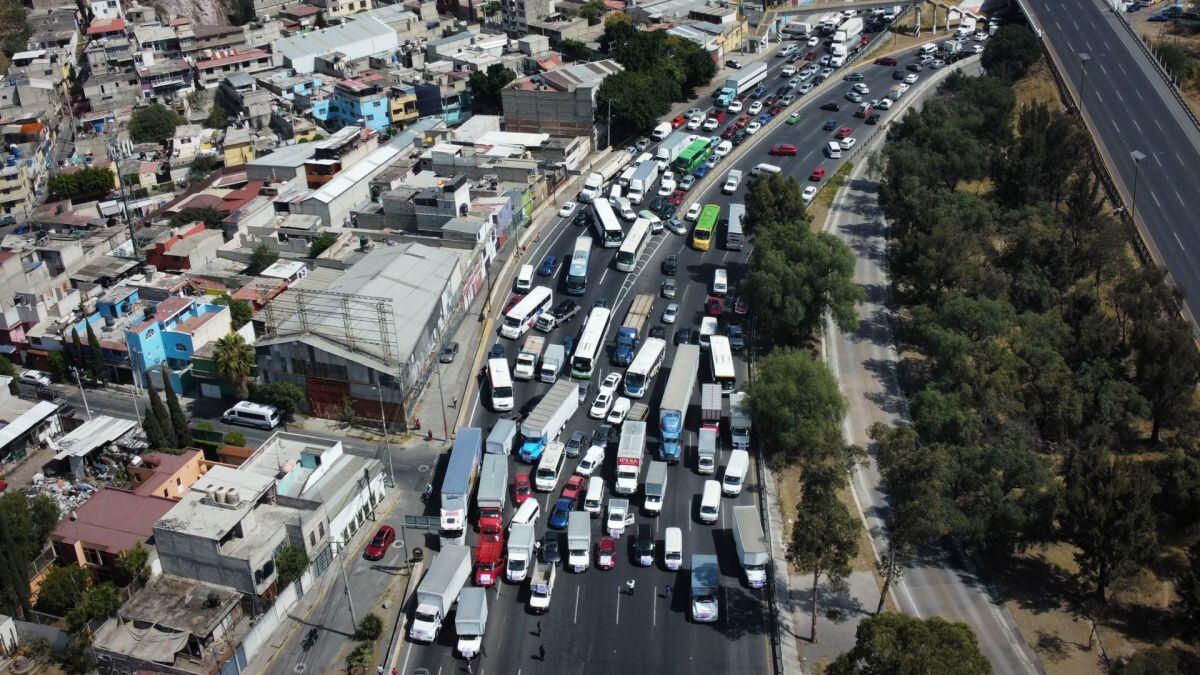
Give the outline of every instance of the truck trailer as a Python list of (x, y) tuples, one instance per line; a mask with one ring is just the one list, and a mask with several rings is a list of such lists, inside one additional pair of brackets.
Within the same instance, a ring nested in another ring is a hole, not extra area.
[(483, 432), (481, 428), (473, 427), (465, 427), (459, 429), (451, 450), (450, 457), (442, 483), (440, 519), (441, 537), (452, 541), (461, 539), (464, 534), (469, 503), (479, 472), (483, 443)]
[(691, 558), (691, 599), (690, 604), (692, 619), (697, 622), (707, 623), (716, 622), (719, 618), (719, 570), (717, 556), (709, 555), (693, 554)]
[(726, 80), (722, 88), (718, 90), (714, 96), (717, 107), (727, 107), (736, 98), (750, 91), (765, 80), (768, 72), (768, 65), (764, 62), (758, 61), (742, 69)]
[(656, 151), (656, 159), (660, 165), (660, 170), (664, 170), (663, 167), (668, 167), (690, 144), (694, 140), (695, 136), (683, 131), (676, 131), (669, 136), (664, 141), (660, 143)]
[(530, 524), (516, 524), (510, 527), (507, 551), (506, 576), (509, 581), (515, 583), (523, 581), (528, 575), (529, 569), (534, 564), (535, 543), (536, 535), (534, 525)]
[(547, 444), (558, 437), (567, 421), (573, 416), (579, 406), (578, 385), (568, 379), (559, 379), (549, 390), (521, 425), (521, 432), (523, 441), (519, 456), (523, 462), (532, 463), (539, 459)]
[(643, 489), (644, 493), (643, 508), (648, 515), (655, 516), (659, 515), (664, 504), (668, 478), (667, 463), (660, 461), (651, 461), (649, 464)]
[(638, 294), (632, 301), (621, 326), (617, 329), (615, 339), (615, 347), (612, 358), (613, 365), (628, 367), (632, 362), (640, 343), (640, 336), (653, 311), (655, 296), (651, 294)]
[(486, 628), (488, 613), (486, 591), (481, 588), (469, 588), (462, 589), (456, 611), (455, 626), (458, 637), (457, 647), (463, 658), (469, 660), (480, 653), (483, 638)]
[(419, 642), (431, 643), (436, 640), (444, 620), (457, 599), (470, 574), (471, 566), (471, 553), (469, 548), (455, 544), (444, 544), (442, 549), (435, 557), (417, 589), (416, 606), (410, 631), (410, 639)]
[(499, 532), (502, 528), (502, 523), (508, 490), (508, 464), (505, 454), (488, 454), (483, 457), (482, 467), (477, 495), (478, 524), (481, 532)]
[(660, 458), (672, 464), (678, 463), (682, 455), (682, 433), (687, 412), (696, 382), (700, 360), (700, 347), (695, 345), (679, 345), (676, 350), (670, 373), (659, 406), (659, 423), (661, 440), (660, 449)]
[(767, 568), (770, 562), (770, 553), (757, 508), (753, 504), (733, 507), (733, 532), (739, 560), (744, 571), (749, 585), (753, 588), (761, 588), (765, 585)]

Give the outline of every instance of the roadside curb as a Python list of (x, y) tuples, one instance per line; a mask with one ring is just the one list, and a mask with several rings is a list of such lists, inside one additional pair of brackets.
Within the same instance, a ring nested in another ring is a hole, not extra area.
[(801, 663), (797, 642), (798, 637), (794, 604), (791, 597), (792, 582), (783, 537), (785, 524), (779, 506), (779, 494), (771, 471), (764, 463), (762, 475), (765, 504), (761, 505), (766, 511), (771, 547), (771, 577), (775, 608), (775, 618), (783, 675), (804, 675), (805, 669)]
[(398, 666), (396, 661), (399, 657), (407, 624), (407, 617), (406, 608), (414, 590), (413, 579), (420, 579), (425, 563), (425, 558), (409, 568), (408, 580), (401, 601), (396, 607), (397, 616), (383, 661), (385, 672), (389, 672)]

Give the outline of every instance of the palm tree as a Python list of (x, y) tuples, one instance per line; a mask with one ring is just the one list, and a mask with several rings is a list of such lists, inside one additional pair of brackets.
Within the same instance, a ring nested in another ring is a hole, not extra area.
[(219, 339), (214, 348), (214, 360), (217, 372), (231, 381), (237, 388), (239, 398), (245, 399), (248, 395), (248, 382), (250, 373), (255, 364), (255, 356), (252, 347), (248, 345), (240, 334), (232, 333)]

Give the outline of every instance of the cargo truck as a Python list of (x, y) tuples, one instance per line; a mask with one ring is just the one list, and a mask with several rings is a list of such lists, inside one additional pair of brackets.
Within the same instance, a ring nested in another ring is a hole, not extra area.
[(579, 195), (579, 201), (586, 203), (592, 202), (594, 198), (601, 194), (604, 183), (603, 175), (597, 172), (590, 172), (585, 179), (584, 185)]
[(430, 643), (436, 640), (444, 620), (456, 601), (470, 574), (471, 566), (470, 548), (455, 544), (443, 544), (442, 550), (437, 554), (417, 589), (415, 610), (409, 636), (412, 641)]
[(619, 494), (630, 495), (636, 492), (642, 464), (646, 438), (646, 424), (642, 422), (634, 422), (626, 421), (622, 426), (617, 456), (617, 472), (615, 490)]
[(616, 331), (615, 344), (612, 359), (614, 365), (625, 367), (629, 366), (632, 362), (640, 343), (640, 336), (653, 311), (655, 296), (651, 294), (638, 294), (633, 300), (622, 324)]
[(745, 392), (735, 392), (729, 396), (730, 406), (730, 419), (729, 423), (732, 447), (736, 449), (748, 449), (750, 444), (750, 438), (752, 423), (750, 415), (748, 398)]
[(442, 538), (451, 541), (460, 539), (464, 535), (469, 503), (478, 477), (482, 453), (483, 433), (481, 428), (465, 427), (459, 429), (451, 450), (450, 457), (442, 484), (441, 493), (440, 525)]
[(533, 523), (527, 524), (516, 524), (511, 527), (509, 533), (507, 553), (506, 576), (509, 581), (516, 583), (523, 581), (528, 575), (529, 570), (534, 561), (535, 543), (536, 534)]
[(666, 138), (658, 147), (656, 151), (656, 159), (659, 165), (660, 172), (666, 169), (690, 144), (695, 137), (685, 132), (680, 131), (676, 131)]
[(567, 421), (573, 416), (579, 406), (578, 385), (569, 380), (559, 379), (550, 389), (521, 424), (522, 446), (519, 453), (520, 459), (527, 463), (533, 463), (540, 458), (547, 444), (558, 437)]
[(531, 580), (531, 593), (529, 599), (529, 608), (532, 613), (543, 614), (548, 611), (551, 599), (554, 584), (556, 577), (556, 567), (552, 564), (537, 562), (534, 568)]
[(733, 532), (739, 560), (744, 571), (749, 585), (753, 588), (762, 588), (766, 582), (767, 567), (770, 562), (770, 553), (757, 508), (751, 505), (733, 507), (734, 524)]
[(789, 23), (784, 27), (783, 32), (789, 36), (800, 37), (808, 37), (813, 32), (813, 28), (812, 24), (807, 22), (794, 21)]
[(543, 356), (538, 379), (543, 382), (550, 383), (554, 382), (558, 377), (562, 370), (566, 358), (565, 347), (561, 344), (553, 344), (547, 347)]
[(710, 383), (703, 383), (701, 387), (701, 426), (706, 427), (711, 427), (719, 431), (723, 408), (721, 389), (720, 384)]
[(626, 417), (626, 421), (645, 421), (648, 416), (649, 408), (648, 404), (640, 402), (636, 402), (632, 404), (629, 412)]
[(719, 572), (717, 556), (694, 554), (691, 558), (691, 612), (693, 621), (707, 623), (716, 622), (719, 618)]
[(953, 56), (961, 52), (962, 48), (962, 44), (955, 40), (949, 40), (944, 42), (940, 45), (940, 49), (943, 54), (947, 56)]
[(726, 80), (723, 86), (714, 95), (717, 107), (727, 107), (737, 97), (750, 91), (756, 86), (764, 81), (768, 72), (768, 66), (765, 62), (759, 61), (745, 67)]
[(630, 181), (626, 197), (633, 205), (640, 205), (646, 194), (650, 192), (659, 175), (658, 164), (654, 161), (644, 161), (639, 165)]
[(464, 588), (461, 593), (456, 611), (455, 626), (458, 639), (457, 648), (463, 658), (469, 660), (480, 653), (482, 642), (486, 627), (488, 615), (486, 592), (483, 588)]
[(478, 524), (480, 532), (497, 532), (502, 529), (503, 517), (507, 497), (508, 467), (506, 456), (500, 454), (488, 454), (483, 457), (482, 467), (477, 495)]
[(695, 345), (681, 345), (676, 348), (676, 352), (664, 392), (659, 404), (660, 452), (661, 459), (673, 464), (678, 463), (682, 455), (682, 433), (687, 412), (695, 385), (700, 361), (700, 348)]
[(710, 475), (715, 473), (718, 435), (716, 430), (708, 427), (700, 429), (698, 434), (697, 457), (697, 472), (702, 475)]
[(583, 511), (572, 511), (569, 515), (568, 526), (567, 567), (578, 573), (585, 571), (589, 566), (591, 547), (590, 515)]
[(632, 525), (635, 520), (634, 514), (629, 509), (629, 500), (622, 498), (610, 498), (608, 502), (606, 524), (606, 529), (611, 537), (618, 538), (623, 534), (625, 527)]
[(495, 584), (503, 573), (505, 564), (504, 551), (504, 538), (502, 529), (497, 529), (493, 531), (482, 532), (477, 539), (474, 555), (475, 579), (475, 585), (483, 587), (489, 587)]
[(529, 335), (517, 355), (513, 371), (513, 379), (527, 381), (533, 379), (541, 352), (545, 344), (545, 338), (537, 335)]
[(667, 470), (668, 465), (661, 461), (651, 461), (649, 464), (643, 489), (644, 493), (643, 508), (647, 515), (658, 516), (662, 509), (665, 498), (668, 477)]
[(622, 171), (617, 180), (617, 185), (623, 189), (628, 187), (631, 180), (636, 170), (636, 166), (631, 166), (627, 167)]
[(837, 29), (834, 33), (833, 39), (833, 43), (846, 45), (848, 49), (852, 50), (857, 48), (863, 32), (864, 25), (862, 17), (855, 16), (845, 20)]
[(518, 431), (519, 426), (516, 420), (505, 418), (501, 418), (496, 422), (487, 438), (485, 451), (490, 454), (498, 454), (507, 456), (511, 453)]
[(889, 88), (889, 92), (887, 97), (893, 101), (899, 101), (906, 88), (899, 84), (894, 84)]

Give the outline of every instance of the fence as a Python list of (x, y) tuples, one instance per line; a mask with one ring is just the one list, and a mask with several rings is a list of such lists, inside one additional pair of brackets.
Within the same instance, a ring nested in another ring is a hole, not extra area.
[(1120, 11), (1109, 7), (1116, 15), (1116, 23), (1124, 28), (1154, 67), (1156, 71), (1168, 86), (1169, 90), (1194, 126), (1200, 131), (1200, 121), (1183, 97), (1175, 79), (1171, 77), (1163, 65), (1146, 43), (1144, 38), (1134, 30)]

